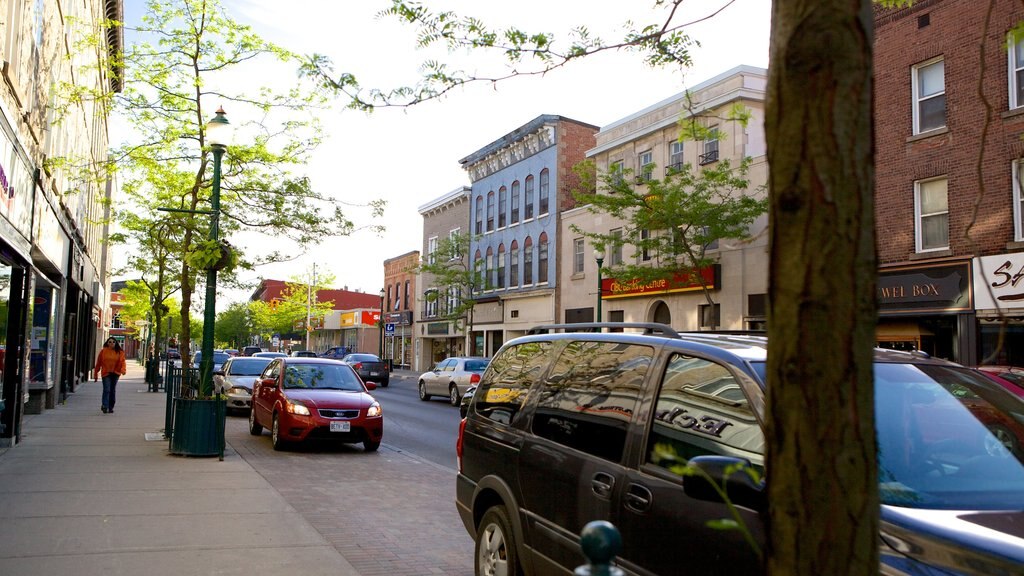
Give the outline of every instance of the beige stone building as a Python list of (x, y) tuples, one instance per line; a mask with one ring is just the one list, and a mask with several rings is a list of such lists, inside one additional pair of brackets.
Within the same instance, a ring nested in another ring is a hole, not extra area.
[[(105, 72), (110, 55), (121, 52), (122, 36), (119, 28), (103, 31), (99, 24), (106, 19), (121, 20), (122, 0), (10, 0), (4, 4), (0, 29), (3, 40), (2, 85), (0, 89), (0, 306), (3, 310), (0, 332), (0, 377), (4, 409), (0, 414), (0, 445), (12, 445), (18, 441), (22, 414), (50, 408), (86, 378), (95, 356), (96, 342), (107, 334), (109, 285), (106, 249), (108, 202), (116, 187), (104, 168), (108, 158), (107, 100), (91, 96), (121, 90), (119, 76)], [(73, 100), (65, 96), (68, 85), (90, 96)], [(100, 31), (98, 46), (83, 42)], [(6, 353), (26, 349), (28, 354)]]
[[(597, 145), (586, 153), (595, 163), (599, 173), (628, 168), (636, 175), (653, 163), (653, 178), (661, 178), (667, 169), (677, 169), (689, 164), (696, 171), (727, 158), (735, 167), (744, 156), (752, 158), (749, 193), (766, 194), (762, 187), (767, 181), (766, 145), (763, 124), (767, 70), (742, 65), (695, 86), (686, 92), (665, 100), (602, 128), (596, 135)], [(680, 330), (697, 330), (711, 326), (712, 313), (718, 313), (720, 329), (763, 329), (765, 324), (768, 273), (767, 228), (767, 213), (751, 226), (752, 241), (722, 240), (707, 253), (718, 262), (708, 273), (713, 276), (715, 310), (708, 305), (700, 286), (638, 287), (604, 278), (602, 284), (602, 320), (620, 322), (662, 322)], [(605, 215), (593, 214), (582, 205), (562, 213), (559, 251), (564, 257), (558, 268), (561, 290), (558, 317), (562, 322), (583, 322), (595, 320), (599, 286), (596, 256), (591, 241), (572, 231), (573, 225), (584, 231), (608, 233), (629, 225)], [(679, 141), (681, 117), (699, 117), (706, 127), (717, 129), (718, 138), (702, 141)], [(622, 250), (602, 253), (605, 268), (627, 260), (642, 258), (626, 245)], [(751, 113), (747, 124), (728, 119), (730, 110), (738, 103)], [(641, 177), (634, 185), (645, 186)]]
[[(425, 273), (419, 275), (415, 316), (416, 353), (414, 357), (414, 370), (426, 371), (439, 361), (451, 356), (466, 355), (465, 318), (455, 322), (446, 319), (448, 309), (458, 305), (460, 295), (452, 292), (445, 287), (437, 286), (432, 275)], [(468, 234), (471, 187), (462, 186), (419, 207), (419, 212), (423, 217), (423, 243), (422, 252), (424, 259), (433, 260), (439, 244), (444, 239)], [(461, 265), (468, 266), (468, 255), (463, 253)]]

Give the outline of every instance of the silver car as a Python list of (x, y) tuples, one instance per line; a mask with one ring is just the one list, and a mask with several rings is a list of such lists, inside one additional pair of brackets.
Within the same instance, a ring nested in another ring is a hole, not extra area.
[(225, 362), (221, 370), (214, 373), (213, 380), (215, 394), (226, 394), (227, 402), (226, 407), (228, 411), (251, 409), (251, 400), (254, 381), (274, 358), (267, 357), (232, 357)]
[(419, 378), (418, 387), (420, 400), (427, 401), (433, 396), (445, 396), (453, 406), (458, 406), (462, 397), (471, 386), (475, 386), (489, 363), (489, 359), (480, 357), (450, 357), (440, 362), (430, 371), (423, 373)]

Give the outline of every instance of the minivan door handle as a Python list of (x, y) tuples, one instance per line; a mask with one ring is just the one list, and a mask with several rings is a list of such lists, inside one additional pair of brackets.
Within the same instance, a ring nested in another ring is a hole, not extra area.
[(641, 485), (633, 483), (628, 486), (625, 497), (625, 506), (632, 511), (643, 513), (648, 511), (651, 507), (653, 496), (649, 489)]
[(592, 478), (592, 489), (595, 494), (603, 498), (610, 498), (614, 487), (615, 481), (613, 476), (604, 472), (596, 472)]

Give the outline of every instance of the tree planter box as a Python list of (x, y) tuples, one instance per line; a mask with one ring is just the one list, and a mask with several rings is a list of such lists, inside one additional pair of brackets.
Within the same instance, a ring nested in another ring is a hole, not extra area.
[(225, 425), (226, 401), (221, 399), (202, 400), (177, 397), (174, 401), (174, 416), (173, 429), (170, 442), (170, 453), (189, 456), (219, 456), (222, 461), (225, 443)]

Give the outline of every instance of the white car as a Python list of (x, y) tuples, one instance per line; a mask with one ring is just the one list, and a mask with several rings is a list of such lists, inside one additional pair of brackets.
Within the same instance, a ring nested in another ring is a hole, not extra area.
[(251, 399), (255, 380), (272, 360), (272, 358), (260, 357), (232, 357), (226, 361), (220, 370), (215, 372), (213, 378), (214, 392), (218, 394), (225, 394), (227, 398), (227, 411), (251, 409)]

